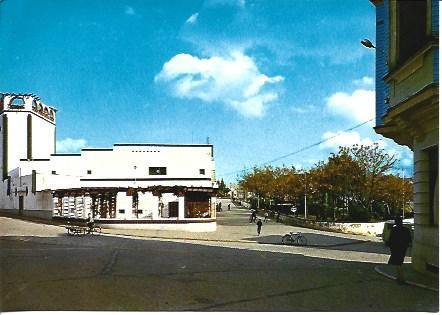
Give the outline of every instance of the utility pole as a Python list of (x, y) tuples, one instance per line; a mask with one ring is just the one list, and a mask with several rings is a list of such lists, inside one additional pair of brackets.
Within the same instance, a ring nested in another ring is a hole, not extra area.
[(305, 188), (304, 202), (305, 208), (304, 215), (305, 221), (307, 218), (307, 186), (306, 177), (306, 173), (304, 170), (304, 174)]

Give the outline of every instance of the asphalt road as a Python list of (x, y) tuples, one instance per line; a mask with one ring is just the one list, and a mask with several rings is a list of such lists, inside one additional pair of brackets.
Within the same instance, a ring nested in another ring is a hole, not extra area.
[[(438, 311), (438, 294), (408, 285), (402, 286), (377, 274), (373, 269), (376, 263), (364, 261), (346, 260), (346, 251), (328, 249), (344, 256), (337, 259), (316, 249), (313, 253), (303, 249), (256, 242), (244, 243), (154, 239), (108, 235), (76, 237), (67, 236), (61, 227), (37, 224), (9, 218), (0, 218), (1, 243), (1, 311), (47, 310), (168, 311)], [(220, 222), (231, 222), (237, 227), (240, 209), (230, 213), (222, 212)], [(379, 253), (373, 251), (364, 254), (378, 258)], [(242, 228), (250, 230), (250, 226), (244, 223)]]

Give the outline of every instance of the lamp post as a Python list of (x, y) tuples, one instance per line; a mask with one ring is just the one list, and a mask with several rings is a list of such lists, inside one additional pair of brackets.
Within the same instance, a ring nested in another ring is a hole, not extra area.
[(134, 179), (134, 186), (136, 186), (136, 172), (137, 166), (133, 166), (134, 170), (134, 176), (135, 174)]
[(403, 178), (402, 185), (402, 195), (403, 199), (402, 210), (402, 218), (405, 219), (405, 172), (403, 168), (402, 171), (402, 180)]
[(363, 39), (362, 41), (361, 39), (361, 44), (366, 47), (369, 48), (371, 48), (376, 49), (376, 48), (369, 39)]

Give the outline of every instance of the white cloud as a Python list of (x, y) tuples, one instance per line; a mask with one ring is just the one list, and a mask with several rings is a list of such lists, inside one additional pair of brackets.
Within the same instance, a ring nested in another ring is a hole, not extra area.
[(306, 105), (304, 106), (300, 106), (296, 107), (294, 106), (290, 108), (291, 111), (296, 113), (303, 114), (313, 111), (315, 107), (312, 105)]
[(235, 52), (226, 57), (215, 56), (208, 58), (200, 58), (187, 54), (178, 54), (165, 63), (161, 71), (155, 78), (155, 82), (164, 82), (170, 85), (175, 96), (180, 98), (195, 99), (199, 99), (205, 102), (210, 103), (216, 102), (225, 104), (236, 110), (243, 115), (247, 117), (262, 117), (265, 113), (268, 104), (277, 100), (279, 95), (271, 86), (285, 79), (281, 76), (270, 77), (260, 72), (253, 59), (240, 52)]
[(186, 23), (192, 24), (196, 23), (199, 15), (199, 13), (195, 13), (191, 15), (186, 21)]
[(130, 6), (126, 6), (125, 9), (125, 14), (128, 15), (134, 15), (135, 13), (135, 12), (134, 8)]
[(338, 92), (332, 95), (326, 99), (326, 107), (329, 112), (335, 115), (340, 116), (352, 121), (359, 122), (364, 122), (371, 119), (375, 117), (375, 91), (362, 89), (356, 89), (351, 95), (347, 93), (343, 92)]
[(352, 82), (354, 85), (359, 86), (372, 87), (374, 84), (374, 78), (365, 76), (360, 79), (354, 80)]
[(57, 152), (76, 152), (80, 151), (80, 149), (86, 146), (86, 140), (84, 139), (76, 139), (66, 138), (60, 141), (56, 141), (56, 144)]
[(339, 132), (334, 132), (328, 131), (322, 135), (323, 140), (328, 139), (328, 140), (320, 144), (320, 149), (326, 150), (337, 151), (340, 146), (345, 146), (350, 147), (355, 144), (370, 146), (377, 142), (380, 148), (386, 148), (387, 144), (385, 141), (381, 140), (374, 141), (368, 137), (362, 138), (360, 134), (356, 131), (352, 131), (346, 132), (343, 131)]

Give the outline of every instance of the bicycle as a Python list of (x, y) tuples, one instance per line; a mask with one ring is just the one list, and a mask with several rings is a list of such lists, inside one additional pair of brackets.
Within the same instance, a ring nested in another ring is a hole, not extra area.
[(307, 245), (307, 238), (299, 232), (293, 233), (295, 232), (290, 232), (282, 237), (282, 244), (292, 244), (292, 245), (296, 243), (296, 245), (303, 246)]
[(94, 224), (92, 226), (88, 226), (88, 228), (87, 233), (90, 234), (94, 235), (94, 233), (97, 234), (101, 234), (101, 227)]

